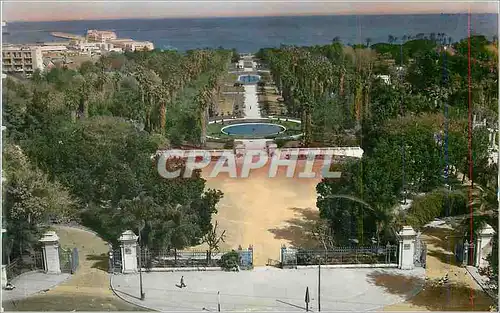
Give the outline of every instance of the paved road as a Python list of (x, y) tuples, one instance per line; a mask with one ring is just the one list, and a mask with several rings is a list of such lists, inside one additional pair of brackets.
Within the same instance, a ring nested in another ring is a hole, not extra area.
[[(122, 297), (128, 301), (162, 311), (200, 311), (204, 310), (217, 311), (217, 292), (220, 291), (221, 311), (304, 311), (304, 305), (305, 288), (309, 287), (311, 301), (310, 308), (315, 311), (317, 307), (317, 269), (285, 270), (268, 267), (259, 267), (252, 271), (226, 272), (143, 273), (143, 283), (146, 296), (144, 301), (138, 300), (139, 290), (139, 274), (114, 275), (112, 279), (114, 290)], [(325, 311), (361, 311), (381, 309), (383, 306), (403, 301), (404, 297), (388, 293), (383, 287), (376, 286), (372, 280), (375, 273), (387, 273), (423, 277), (424, 269), (418, 269), (411, 271), (372, 269), (323, 269), (322, 276), (321, 309)], [(186, 287), (181, 289), (177, 287), (183, 274)], [(421, 286), (415, 286), (416, 292)]]
[(22, 299), (41, 292), (52, 288), (58, 285), (69, 278), (72, 275), (64, 273), (57, 275), (52, 275), (41, 272), (29, 272), (23, 274), (16, 277), (12, 280), (12, 284), (16, 287), (14, 290), (2, 290), (2, 301), (17, 300)]

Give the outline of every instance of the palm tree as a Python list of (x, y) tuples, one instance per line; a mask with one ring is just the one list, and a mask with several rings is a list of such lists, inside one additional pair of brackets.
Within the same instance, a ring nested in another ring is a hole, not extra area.
[(372, 40), (371, 38), (367, 38), (365, 39), (366, 43), (366, 46), (369, 47), (370, 47), (370, 42), (371, 44)]
[(110, 60), (104, 57), (101, 57), (97, 63), (98, 72), (97, 81), (98, 91), (102, 93), (105, 91), (104, 88), (106, 84), (110, 81), (110, 79), (107, 73), (107, 69), (108, 71), (111, 64), (110, 65)]
[[(375, 206), (375, 207), (371, 205), (362, 199), (358, 197), (346, 194), (336, 194), (322, 197), (318, 200), (331, 199), (338, 199), (345, 200), (361, 205), (363, 209), (367, 209), (373, 216), (376, 227), (376, 232), (377, 244), (381, 243), (380, 237), (381, 233), (386, 229), (390, 230), (395, 236), (396, 232), (394, 226), (393, 219), (383, 207)], [(362, 243), (364, 238), (360, 238)]]
[(161, 79), (159, 77), (154, 71), (147, 69), (140, 65), (135, 71), (134, 75), (139, 84), (140, 89), (141, 99), (142, 106), (145, 111), (145, 126), (147, 131), (149, 132), (152, 130), (151, 117), (151, 112), (155, 105), (156, 100), (158, 96), (158, 87), (161, 83)]
[(210, 97), (209, 92), (205, 86), (198, 94), (195, 99), (196, 105), (197, 103), (198, 117), (199, 121), (201, 130), (200, 143), (203, 147), (206, 143), (206, 139), (208, 119), (208, 109), (210, 101)]
[[(88, 73), (84, 76), (82, 75), (78, 75), (73, 78), (74, 85), (73, 90), (76, 92), (75, 95), (76, 98), (67, 96), (66, 100), (74, 103), (75, 99), (77, 102), (77, 114), (79, 118), (84, 118), (88, 116), (88, 112), (89, 100), (93, 94), (94, 96), (96, 79), (97, 77), (95, 73)], [(69, 100), (70, 97), (73, 100)]]
[(303, 140), (302, 142), (304, 147), (309, 147), (311, 143), (312, 139), (311, 133), (312, 131), (312, 120), (311, 116), (312, 110), (312, 104), (311, 97), (305, 92), (299, 89), (298, 100), (300, 101), (301, 109), (301, 116), (303, 136)]
[(158, 100), (160, 104), (160, 113), (159, 111), (160, 119), (159, 124), (160, 131), (163, 135), (165, 133), (166, 127), (166, 117), (167, 103), (171, 101), (171, 94), (170, 92), (171, 88), (169, 82), (162, 82), (161, 88), (158, 93)]
[(496, 189), (492, 186), (482, 187), (477, 184), (475, 184), (472, 190), (469, 190), (470, 186), (464, 187), (464, 192), (471, 192), (470, 196), (473, 200), (468, 205), (471, 210), (472, 214), (467, 214), (462, 216), (463, 220), (461, 224), (464, 230), (469, 230), (472, 224), (474, 231), (480, 230), (484, 225), (489, 224), (498, 232), (498, 202)]

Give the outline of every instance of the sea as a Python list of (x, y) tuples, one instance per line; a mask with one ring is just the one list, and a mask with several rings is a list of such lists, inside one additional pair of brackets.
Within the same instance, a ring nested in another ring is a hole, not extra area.
[[(66, 40), (51, 36), (50, 32), (63, 32), (84, 35), (88, 29), (113, 30), (121, 38), (150, 41), (159, 49), (173, 49), (181, 51), (200, 48), (233, 48), (242, 53), (251, 53), (267, 47), (278, 47), (283, 44), (304, 46), (329, 44), (336, 37), (346, 44), (354, 44), (365, 43), (368, 37), (372, 43), (387, 42), (389, 35), (400, 38), (406, 35), (416, 36), (417, 34), (444, 33), (454, 41), (466, 38), (468, 33), (468, 14), (421, 14), (417, 15), (351, 15), (252, 17), (141, 19), (87, 20), (48, 22), (8, 22), (2, 39), (2, 43), (33, 43)], [(490, 38), (498, 35), (498, 16), (494, 14), (471, 14), (471, 33), (484, 35)]]

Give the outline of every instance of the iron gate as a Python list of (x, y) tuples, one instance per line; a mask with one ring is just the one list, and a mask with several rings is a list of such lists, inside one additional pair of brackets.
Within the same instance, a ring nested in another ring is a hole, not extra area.
[(475, 263), (476, 253), (475, 245), (473, 242), (469, 243), (466, 239), (465, 242), (461, 243), (457, 243), (455, 247), (455, 256), (458, 263), (460, 263), (465, 266), (469, 265), (474, 267)]
[(60, 247), (59, 252), (60, 266), (61, 272), (66, 273), (71, 273), (72, 268), (71, 265), (71, 250), (67, 249), (61, 248)]
[(414, 264), (416, 267), (420, 267), (424, 268), (426, 267), (426, 263), (427, 247), (426, 245), (420, 237), (420, 233), (419, 233), (416, 238), (415, 242), (414, 259)]
[(71, 256), (71, 272), (72, 274), (75, 273), (79, 265), (79, 256), (77, 248), (75, 248), (77, 247), (73, 248)]
[(111, 249), (110, 254), (110, 268), (112, 273), (121, 273), (122, 269), (122, 260), (121, 249)]
[(60, 248), (59, 251), (60, 264), (61, 272), (66, 273), (74, 274), (76, 271), (78, 267), (79, 263), (79, 257), (77, 248), (69, 249)]

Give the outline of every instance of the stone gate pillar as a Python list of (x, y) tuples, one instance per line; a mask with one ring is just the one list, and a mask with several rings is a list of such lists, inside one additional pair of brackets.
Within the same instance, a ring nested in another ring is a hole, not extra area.
[(48, 274), (61, 274), (59, 251), (59, 238), (55, 231), (47, 231), (39, 241), (43, 244), (43, 259), (45, 271)]
[(399, 243), (399, 268), (405, 270), (410, 270), (414, 268), (415, 243), (416, 239), (416, 233), (411, 226), (404, 226), (402, 230), (397, 234), (400, 236)]
[(487, 224), (480, 230), (478, 238), (476, 241), (476, 253), (475, 266), (479, 268), (487, 266), (487, 261), (484, 259), (487, 258), (491, 252), (492, 239), (495, 233), (494, 229), (489, 225)]
[(136, 273), (138, 269), (137, 264), (137, 242), (138, 236), (135, 235), (133, 231), (129, 230), (123, 232), (119, 239), (121, 249), (122, 263), (122, 273), (126, 274), (127, 273)]

